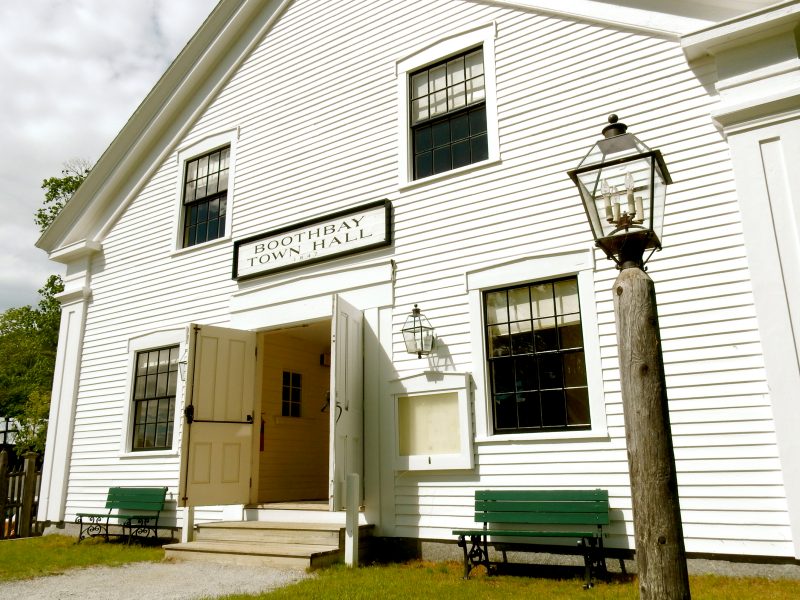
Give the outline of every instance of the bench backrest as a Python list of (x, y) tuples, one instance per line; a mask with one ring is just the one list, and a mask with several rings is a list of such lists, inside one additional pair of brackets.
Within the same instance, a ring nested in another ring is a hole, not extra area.
[(546, 524), (605, 525), (609, 524), (609, 506), (607, 490), (478, 490), (475, 494), (475, 521), (489, 523)]
[(152, 511), (157, 512), (163, 510), (168, 487), (146, 488), (122, 487), (110, 487), (108, 493), (106, 504), (106, 508), (111, 509), (116, 509), (124, 511)]

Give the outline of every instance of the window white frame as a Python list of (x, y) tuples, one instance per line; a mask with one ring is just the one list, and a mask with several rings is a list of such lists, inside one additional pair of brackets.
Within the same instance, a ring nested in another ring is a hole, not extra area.
[(183, 328), (150, 333), (135, 337), (129, 339), (127, 348), (128, 358), (125, 399), (123, 414), (122, 434), (120, 442), (120, 457), (152, 457), (179, 456), (179, 433), (181, 422), (185, 383), (179, 375), (177, 382), (172, 444), (169, 450), (132, 450), (133, 436), (134, 401), (133, 397), (136, 371), (136, 361), (137, 353), (148, 350), (168, 346), (179, 346), (179, 357), (183, 357), (187, 347), (187, 331)]
[[(469, 373), (441, 372), (426, 372), (391, 381), (389, 386), (394, 414), (394, 429), (393, 454), (395, 470), (399, 471), (472, 469), (474, 465), (473, 450), (473, 441), (470, 402), (471, 381)], [(438, 454), (400, 455), (399, 411), (399, 398), (417, 398), (442, 394), (456, 394), (458, 403), (458, 422), (456, 426), (459, 432), (460, 450), (456, 453)]]
[[(412, 53), (396, 62), (399, 166), (400, 189), (455, 176), (498, 162), (500, 158), (498, 131), (495, 65), (495, 41), (497, 34), (496, 23), (493, 22), (423, 45)], [(409, 103), (409, 75), (416, 70), (476, 47), (483, 47), (484, 75), (485, 81), (488, 159), (437, 174), (414, 180), (413, 175), (413, 146), (412, 142)]]
[[(189, 142), (179, 148), (177, 154), (177, 172), (175, 188), (176, 189), (174, 221), (174, 239), (173, 254), (189, 252), (202, 248), (230, 241), (232, 228), (233, 201), (235, 196), (236, 152), (236, 147), (239, 136), (239, 127), (209, 135)], [(226, 200), (226, 208), (225, 231), (220, 237), (204, 242), (184, 247), (182, 243), (183, 237), (183, 223), (185, 208), (183, 201), (184, 180), (187, 162), (224, 146), (230, 146), (228, 185)]]
[[(608, 436), (605, 409), (594, 281), (594, 255), (591, 249), (525, 257), (507, 263), (465, 273), (466, 287), (469, 301), (470, 325), (472, 333), (472, 350), (473, 374), (476, 388), (475, 397), (476, 442), (519, 441), (548, 441), (564, 439), (603, 438)], [(494, 434), (492, 426), (492, 410), (488, 385), (489, 380), (486, 347), (483, 304), (483, 292), (490, 289), (559, 278), (577, 276), (591, 423), (591, 428), (587, 430), (565, 431), (547, 431), (527, 433)]]

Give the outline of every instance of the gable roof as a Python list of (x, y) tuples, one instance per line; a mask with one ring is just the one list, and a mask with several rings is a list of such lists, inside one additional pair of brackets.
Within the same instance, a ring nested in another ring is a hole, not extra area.
[[(213, 99), (272, 26), (292, 0), (221, 0), (136, 110), (93, 168), (89, 175), (52, 224), (37, 241), (36, 246), (48, 252), (53, 260), (67, 263), (99, 250), (106, 234), (153, 173), (175, 148)], [(467, 0), (604, 24), (677, 39), (679, 34), (707, 26), (731, 14), (731, 3), (741, 10), (771, 4), (764, 0), (705, 0), (701, 2), (667, 2), (660, 0)]]

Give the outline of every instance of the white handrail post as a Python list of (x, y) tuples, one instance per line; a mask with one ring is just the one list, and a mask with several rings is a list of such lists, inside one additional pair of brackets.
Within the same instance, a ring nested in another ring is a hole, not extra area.
[(187, 543), (193, 541), (194, 535), (194, 506), (189, 506), (182, 509), (183, 514), (181, 534), (181, 543)]
[(348, 567), (358, 567), (359, 522), (360, 494), (360, 487), (359, 474), (350, 472), (347, 476), (346, 528), (345, 543), (345, 562)]

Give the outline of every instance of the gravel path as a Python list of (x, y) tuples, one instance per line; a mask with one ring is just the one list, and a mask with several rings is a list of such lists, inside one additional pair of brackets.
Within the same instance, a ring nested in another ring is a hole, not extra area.
[(303, 571), (262, 567), (232, 566), (198, 562), (152, 563), (141, 562), (117, 567), (95, 567), (73, 570), (68, 573), (0, 584), (0, 599), (5, 600), (172, 600), (193, 600), (203, 598), (214, 598), (228, 594), (264, 592), (284, 586), (312, 576)]

